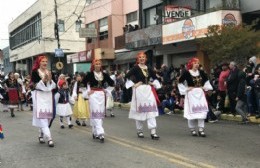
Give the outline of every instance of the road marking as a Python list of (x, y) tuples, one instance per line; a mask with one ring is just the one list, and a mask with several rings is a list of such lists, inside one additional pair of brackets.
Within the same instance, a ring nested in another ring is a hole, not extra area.
[[(114, 143), (118, 144), (125, 147), (133, 149), (156, 156), (169, 161), (169, 162), (181, 165), (188, 168), (215, 168), (215, 166), (200, 162), (192, 161), (194, 160), (189, 159), (177, 154), (162, 150), (157, 149), (149, 146), (139, 145), (136, 144), (132, 142), (128, 141), (124, 139), (109, 135), (106, 135), (106, 141), (110, 141)], [(73, 128), (78, 130), (78, 131), (90, 134), (92, 136), (91, 128), (83, 129), (83, 127), (74, 126)], [(32, 113), (28, 112), (25, 113), (28, 114), (32, 115)]]

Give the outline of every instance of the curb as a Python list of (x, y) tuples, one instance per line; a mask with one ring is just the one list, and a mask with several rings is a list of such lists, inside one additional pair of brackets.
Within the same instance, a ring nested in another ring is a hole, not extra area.
[[(242, 117), (239, 115), (235, 115), (235, 116), (231, 114), (221, 114), (220, 118), (223, 120), (227, 120), (232, 121), (240, 122), (242, 121)], [(130, 103), (124, 103), (114, 102), (114, 107), (116, 108), (128, 110), (130, 109)], [(260, 118), (257, 119), (253, 116), (248, 118), (250, 123), (253, 123), (260, 124)], [(176, 110), (175, 113), (177, 114), (181, 114), (184, 112), (181, 110)], [(169, 110), (167, 109), (165, 109), (165, 112), (169, 112)]]

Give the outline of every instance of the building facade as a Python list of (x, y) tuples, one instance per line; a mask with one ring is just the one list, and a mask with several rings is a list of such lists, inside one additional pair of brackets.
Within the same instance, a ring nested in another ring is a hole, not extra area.
[(3, 66), (4, 70), (2, 71), (4, 71), (4, 75), (6, 75), (11, 72), (14, 71), (15, 71), (13, 64), (10, 62), (9, 51), (9, 47), (7, 47), (2, 50), (3, 58)]
[[(85, 39), (79, 38), (79, 26), (76, 22), (83, 14), (84, 8), (86, 4), (86, 1), (82, 1), (74, 0), (70, 1), (64, 0), (47, 1), (43, 0), (38, 0), (29, 8), (14, 20), (9, 26), (10, 54), (10, 60), (14, 65), (15, 69), (20, 69), (25, 74), (30, 73), (34, 58), (38, 55), (46, 55), (49, 59), (49, 68), (53, 71), (57, 71), (66, 73), (72, 71), (72, 65), (67, 65), (66, 56), (68, 54), (74, 53), (85, 50)], [(63, 50), (65, 56), (61, 57), (55, 57), (59, 55), (62, 56), (62, 52), (58, 52), (59, 48)], [(61, 62), (64, 66), (63, 68), (56, 66), (57, 62)], [(58, 45), (58, 36), (60, 48)], [(56, 56), (54, 55), (56, 50)]]
[[(125, 40), (123, 35), (125, 30), (124, 29), (126, 24), (138, 25), (137, 14), (138, 5), (138, 1), (126, 0), (104, 0), (100, 1), (95, 1), (88, 5), (85, 9), (85, 20), (86, 28), (92, 28), (96, 29), (97, 33), (97, 37), (88, 38), (87, 36), (86, 45), (87, 50), (93, 52), (94, 58), (103, 59), (103, 65), (110, 70), (113, 70), (119, 67), (115, 67), (115, 62), (114, 64), (115, 54), (119, 48), (120, 49), (125, 48)], [(121, 37), (119, 38), (115, 40), (116, 37)], [(116, 45), (117, 42), (120, 46)]]
[(220, 25), (232, 23), (239, 24), (241, 23), (240, 0), (217, 0), (213, 1), (203, 0), (196, 0), (192, 1), (188, 0), (167, 0), (163, 1), (159, 0), (139, 0), (139, 24), (141, 29), (134, 32), (129, 32), (125, 34), (125, 38), (126, 48), (132, 50), (142, 49), (148, 51), (148, 58), (150, 66), (155, 66), (159, 68), (161, 64), (171, 65), (178, 68), (181, 64), (185, 64), (189, 58), (196, 56), (200, 58), (202, 64), (206, 70), (209, 70), (209, 59), (204, 53), (200, 51), (200, 46), (197, 45), (195, 39), (204, 37), (208, 26), (216, 24)]

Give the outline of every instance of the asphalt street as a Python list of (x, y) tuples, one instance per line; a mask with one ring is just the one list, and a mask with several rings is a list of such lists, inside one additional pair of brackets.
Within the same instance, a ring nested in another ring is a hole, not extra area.
[(206, 123), (206, 138), (198, 137), (192, 137), (187, 127), (187, 121), (183, 118), (181, 114), (169, 115), (162, 115), (157, 118), (158, 132), (161, 138), (157, 141), (151, 139), (147, 126), (144, 131), (145, 138), (141, 139), (136, 136), (135, 121), (128, 119), (128, 110), (118, 109), (114, 109), (116, 118), (107, 117), (104, 119), (105, 137), (105, 144), (92, 139), (91, 126), (84, 127), (74, 126), (73, 130), (67, 127), (64, 129), (60, 129), (57, 118), (51, 129), (55, 147), (50, 149), (46, 144), (39, 144), (38, 139), (38, 129), (32, 126), (32, 116), (31, 111), (16, 112), (16, 118), (11, 118), (9, 113), (0, 112), (0, 121), (4, 129), (5, 139), (0, 141), (0, 167), (7, 168), (75, 168), (81, 167), (100, 168), (120, 168), (124, 167), (131, 168), (144, 168), (148, 167), (153, 168), (163, 167), (161, 168), (204, 167), (219, 167), (223, 168), (227, 167), (256, 168), (260, 167), (260, 128), (258, 124), (241, 125), (233, 121), (220, 121), (216, 123)]

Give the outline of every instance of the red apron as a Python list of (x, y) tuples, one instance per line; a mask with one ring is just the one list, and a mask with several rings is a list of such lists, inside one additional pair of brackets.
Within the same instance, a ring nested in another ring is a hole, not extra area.
[(18, 104), (19, 103), (19, 99), (18, 92), (16, 88), (9, 88), (8, 91), (9, 100), (9, 104)]

